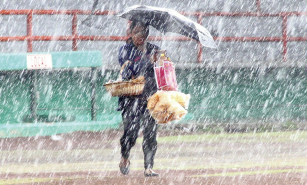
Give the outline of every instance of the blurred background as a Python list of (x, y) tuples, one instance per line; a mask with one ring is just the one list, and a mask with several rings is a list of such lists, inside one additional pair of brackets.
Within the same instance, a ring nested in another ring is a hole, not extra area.
[[(99, 0), (97, 6), (93, 9), (94, 1), (76, 0), (42, 0), (38, 1), (30, 0), (2, 0), (0, 4), (0, 50), (2, 54), (9, 53), (36, 52), (81, 51), (96, 50), (102, 52), (102, 67), (98, 68), (97, 74), (96, 89), (97, 96), (96, 100), (97, 112), (96, 120), (101, 122), (108, 121), (117, 125), (121, 122), (120, 113), (115, 111), (117, 104), (117, 98), (109, 96), (102, 85), (109, 80), (117, 78), (119, 67), (117, 59), (119, 47), (126, 42), (122, 39), (111, 40), (109, 36), (127, 36), (128, 21), (117, 17), (115, 13), (127, 7), (138, 4), (170, 8), (178, 11), (207, 28), (217, 43), (219, 49), (212, 49), (199, 46), (198, 42), (191, 40), (181, 41), (162, 39), (178, 35), (169, 33), (163, 35), (152, 27), (149, 35), (163, 38), (158, 41), (150, 41), (167, 50), (168, 55), (176, 65), (177, 79), (180, 91), (192, 95), (189, 113), (181, 123), (195, 123), (202, 124), (221, 123), (225, 125), (241, 123), (255, 125), (262, 123), (270, 123), (272, 128), (281, 124), (304, 124), (307, 117), (307, 95), (306, 91), (307, 81), (306, 65), (307, 61), (307, 1), (301, 0), (284, 1), (262, 0), (149, 0), (117, 0), (111, 1)], [(64, 71), (38, 71), (37, 86), (37, 114), (41, 115), (40, 122), (85, 122), (94, 121), (91, 117), (91, 68), (84, 68)], [(9, 124), (33, 122), (30, 109), (32, 92), (28, 72), (24, 71), (1, 71), (0, 76), (0, 122)], [(29, 41), (16, 38), (27, 36), (27, 15), (7, 10), (53, 10), (57, 11), (80, 10), (75, 17), (73, 13), (69, 14), (37, 13), (32, 14), (32, 35), (42, 37), (49, 36), (49, 39), (33, 40), (32, 46), (29, 50)], [(68, 38), (74, 34), (88, 37), (93, 36), (96, 38), (75, 40)], [(81, 22), (85, 20), (93, 23), (91, 28)], [(61, 40), (51, 39), (64, 36)], [(77, 27), (72, 26), (75, 20)], [(106, 35), (106, 40), (100, 39)], [(17, 37), (9, 40), (8, 37)]]

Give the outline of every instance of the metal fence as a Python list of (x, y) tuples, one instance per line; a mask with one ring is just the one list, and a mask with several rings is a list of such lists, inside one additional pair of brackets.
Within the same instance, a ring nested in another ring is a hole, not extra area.
[[(95, 12), (80, 10), (59, 10), (61, 11), (53, 10), (0, 10), (0, 15), (27, 15), (27, 35), (21, 36), (0, 36), (0, 42), (19, 41), (27, 41), (27, 52), (33, 52), (33, 41), (72, 41), (72, 50), (78, 50), (78, 41), (124, 41), (129, 37), (115, 35), (111, 36), (95, 35), (92, 36), (78, 35), (78, 15), (90, 15), (91, 13), (94, 15), (115, 15), (116, 11), (95, 11)], [(283, 47), (282, 50), (283, 61), (287, 62), (287, 43), (290, 41), (307, 41), (307, 37), (302, 36), (300, 37), (296, 37), (288, 36), (287, 31), (288, 27), (287, 22), (289, 16), (306, 16), (307, 12), (295, 12), (265, 13), (261, 13), (260, 0), (255, 0), (257, 8), (255, 12), (239, 12), (235, 13), (221, 12), (206, 13), (208, 12), (181, 12), (183, 15), (196, 17), (199, 24), (202, 24), (203, 17), (278, 17), (282, 19), (282, 24), (280, 25), (282, 29), (282, 35), (278, 37), (223, 37), (215, 36), (213, 40), (224, 42), (282, 42)], [(33, 35), (33, 21), (32, 19), (33, 15), (71, 15), (72, 27), (72, 31), (71, 35), (55, 36), (41, 36)], [(170, 41), (188, 41), (190, 38), (178, 36), (170, 36), (166, 37), (156, 36), (150, 36), (148, 40), (155, 41), (167, 40)], [(197, 53), (197, 62), (202, 63), (202, 46), (198, 42)]]

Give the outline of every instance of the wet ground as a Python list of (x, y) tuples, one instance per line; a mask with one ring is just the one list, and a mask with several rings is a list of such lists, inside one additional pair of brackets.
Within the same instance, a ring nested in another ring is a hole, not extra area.
[(118, 168), (120, 156), (119, 140), (122, 130), (108, 130), (101, 132), (78, 132), (53, 136), (21, 138), (7, 138), (0, 139), (0, 163), (0, 184), (130, 184), (229, 184), (307, 184), (307, 132), (302, 131), (282, 132), (248, 133), (230, 133), (211, 134), (199, 132), (188, 132), (173, 130), (159, 130), (158, 141), (158, 150), (156, 156), (154, 170), (161, 175), (156, 178), (145, 178), (143, 174), (143, 156), (141, 146), (141, 135), (131, 153), (131, 170), (128, 176), (121, 175)]

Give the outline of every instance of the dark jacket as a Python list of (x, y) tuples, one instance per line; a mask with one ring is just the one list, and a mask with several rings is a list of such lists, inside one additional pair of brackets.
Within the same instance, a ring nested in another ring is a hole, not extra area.
[(119, 97), (119, 105), (118, 110), (124, 110), (125, 106), (129, 106), (136, 99), (142, 99), (146, 101), (148, 97), (157, 92), (157, 88), (154, 71), (154, 67), (150, 60), (150, 56), (155, 50), (159, 50), (158, 46), (148, 43), (146, 47), (146, 53), (139, 51), (132, 42), (130, 42), (121, 47), (119, 51), (119, 63), (121, 67), (128, 59), (132, 63), (127, 64), (124, 68), (122, 74), (122, 80), (131, 80), (133, 75), (135, 79), (139, 76), (144, 76), (146, 81), (143, 93), (141, 95), (135, 96)]

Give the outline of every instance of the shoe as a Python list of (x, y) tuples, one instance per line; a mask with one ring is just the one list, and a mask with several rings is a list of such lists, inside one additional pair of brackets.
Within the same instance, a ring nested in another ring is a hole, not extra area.
[(120, 170), (123, 175), (127, 175), (129, 173), (130, 169), (130, 160), (122, 158), (119, 164), (119, 166)]
[(146, 169), (144, 172), (144, 176), (147, 177), (156, 177), (160, 175), (156, 173), (151, 169), (149, 168), (150, 169)]

